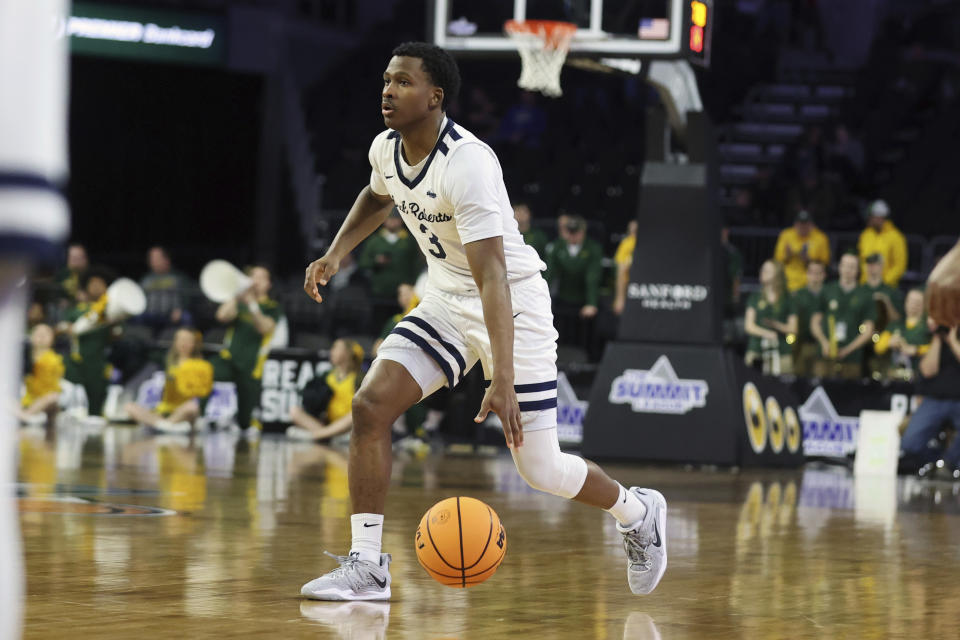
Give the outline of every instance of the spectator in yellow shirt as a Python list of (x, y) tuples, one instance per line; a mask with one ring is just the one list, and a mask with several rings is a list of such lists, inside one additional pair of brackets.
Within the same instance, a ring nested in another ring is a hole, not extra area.
[(33, 421), (33, 417), (45, 414), (47, 424), (52, 425), (56, 416), (61, 388), (60, 384), (63, 377), (65, 368), (62, 357), (53, 350), (55, 335), (53, 330), (48, 324), (36, 324), (30, 334), (29, 371), (24, 380), (25, 391), (18, 414), (21, 421), (29, 423)]
[(796, 215), (793, 226), (785, 229), (780, 233), (774, 254), (774, 259), (783, 265), (789, 291), (793, 292), (804, 288), (807, 283), (807, 266), (812, 261), (830, 264), (830, 249), (828, 237), (814, 224), (808, 211), (800, 210)]
[(861, 283), (866, 282), (866, 258), (878, 252), (882, 256), (884, 266), (883, 281), (893, 287), (897, 287), (906, 269), (908, 253), (905, 238), (889, 219), (890, 209), (886, 202), (878, 199), (871, 204), (866, 229), (861, 233), (858, 244), (858, 249), (861, 266)]
[(213, 366), (203, 358), (201, 353), (202, 341), (199, 334), (187, 328), (180, 328), (176, 332), (166, 358), (166, 378), (161, 400), (153, 409), (132, 402), (125, 405), (125, 410), (131, 419), (161, 432), (181, 434), (189, 434), (201, 412), (200, 399), (208, 397), (212, 390), (214, 374)]

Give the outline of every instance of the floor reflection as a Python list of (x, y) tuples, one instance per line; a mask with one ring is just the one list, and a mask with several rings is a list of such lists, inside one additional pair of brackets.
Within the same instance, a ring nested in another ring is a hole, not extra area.
[[(18, 449), (21, 520), (28, 565), (28, 638), (72, 634), (118, 637), (150, 633), (137, 626), (146, 617), (196, 632), (256, 637), (429, 638), (508, 637), (551, 629), (551, 637), (611, 639), (806, 637), (953, 637), (956, 619), (950, 605), (960, 594), (955, 576), (960, 567), (960, 488), (954, 483), (914, 478), (856, 479), (845, 467), (811, 464), (801, 470), (738, 471), (607, 465), (622, 483), (656, 485), (671, 503), (667, 532), (671, 567), (656, 593), (639, 600), (626, 590), (621, 539), (606, 514), (531, 490), (520, 479), (508, 454), (396, 456), (383, 549), (394, 554), (393, 603), (320, 603), (300, 601), (296, 594), (302, 583), (331, 568), (322, 550), (343, 553), (350, 540), (346, 450), (290, 441), (268, 434), (255, 441), (225, 430), (184, 437), (157, 436), (134, 426), (111, 425), (94, 430), (67, 422), (53, 429), (21, 429)], [(416, 563), (412, 534), (422, 512), (437, 500), (457, 494), (477, 497), (492, 504), (506, 525), (511, 546), (501, 570), (487, 584), (463, 591), (437, 586)]]

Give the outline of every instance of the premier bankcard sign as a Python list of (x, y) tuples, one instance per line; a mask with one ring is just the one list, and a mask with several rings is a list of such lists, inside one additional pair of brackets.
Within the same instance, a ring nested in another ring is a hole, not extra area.
[(65, 17), (59, 27), (61, 34), (70, 38), (71, 53), (178, 63), (218, 66), (224, 63), (226, 52), (225, 39), (226, 21), (219, 15), (156, 10), (123, 5), (114, 5), (86, 2), (75, 2), (70, 16)]

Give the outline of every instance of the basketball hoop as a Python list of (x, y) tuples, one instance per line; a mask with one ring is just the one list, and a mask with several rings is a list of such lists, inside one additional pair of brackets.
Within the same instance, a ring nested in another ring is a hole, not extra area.
[(577, 30), (576, 24), (549, 20), (528, 20), (524, 21), (508, 20), (503, 28), (516, 45), (521, 57), (522, 69), (518, 86), (528, 91), (540, 91), (544, 96), (559, 97), (562, 93), (560, 82), (560, 74), (574, 35)]

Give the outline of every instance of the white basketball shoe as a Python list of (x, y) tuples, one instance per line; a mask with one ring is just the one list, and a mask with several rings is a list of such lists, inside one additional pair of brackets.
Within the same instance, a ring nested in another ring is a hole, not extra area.
[(391, 577), (389, 571), (389, 565), (392, 559), (390, 554), (380, 554), (380, 565), (359, 559), (358, 555), (338, 556), (323, 552), (340, 562), (340, 567), (304, 585), (300, 593), (305, 597), (316, 600), (350, 601), (367, 600), (389, 600), (391, 596)]
[(625, 529), (617, 523), (617, 529), (624, 535), (624, 546), (627, 557), (627, 571), (629, 588), (635, 594), (648, 594), (653, 591), (661, 579), (667, 566), (666, 529), (666, 518), (667, 506), (664, 497), (656, 490), (633, 487), (629, 490), (646, 506), (646, 513), (642, 521), (632, 529)]

